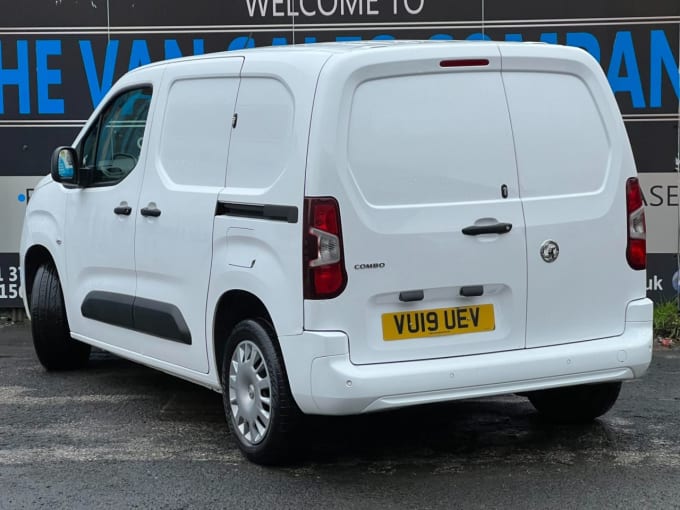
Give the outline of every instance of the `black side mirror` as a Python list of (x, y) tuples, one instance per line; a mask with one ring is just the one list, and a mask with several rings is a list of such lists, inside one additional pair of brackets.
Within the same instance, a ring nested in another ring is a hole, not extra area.
[(56, 148), (51, 159), (51, 175), (54, 181), (69, 186), (77, 186), (79, 183), (79, 174), (78, 157), (76, 151), (71, 147), (64, 146)]

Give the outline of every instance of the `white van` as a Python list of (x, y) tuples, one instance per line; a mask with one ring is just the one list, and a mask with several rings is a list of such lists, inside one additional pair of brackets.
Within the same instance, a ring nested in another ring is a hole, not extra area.
[(480, 42), (372, 42), (259, 49), (194, 57), (153, 64), (128, 73), (110, 91), (72, 145), (55, 150), (51, 173), (37, 188), (28, 206), (21, 248), (24, 294), (38, 357), (47, 370), (80, 367), (87, 362), (91, 345), (222, 392), (228, 423), (241, 450), (254, 462), (282, 462), (290, 452), (301, 414), (346, 415), (495, 394), (525, 393), (540, 412), (557, 421), (593, 420), (615, 403), (622, 381), (642, 376), (651, 361), (653, 304), (645, 296), (645, 225), (642, 198), (627, 134), (611, 90), (597, 62), (582, 50), (551, 45)]

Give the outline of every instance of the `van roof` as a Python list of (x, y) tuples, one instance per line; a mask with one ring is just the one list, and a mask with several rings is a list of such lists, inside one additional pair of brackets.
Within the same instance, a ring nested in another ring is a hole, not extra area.
[(559, 55), (563, 57), (574, 52), (584, 52), (576, 48), (538, 42), (518, 42), (477, 40), (473, 41), (437, 40), (368, 40), (366, 41), (328, 42), (293, 45), (270, 46), (219, 52), (184, 57), (156, 62), (138, 68), (130, 72), (162, 66), (173, 65), (181, 63), (233, 57), (242, 57), (246, 58), (263, 57), (275, 55), (280, 58), (301, 59), (311, 55), (346, 55), (352, 53), (403, 50), (407, 52), (416, 48), (432, 48), (445, 46), (482, 45), (492, 45), (500, 48), (507, 47), (543, 47), (555, 57)]
[[(533, 44), (529, 42), (470, 41), (438, 40), (368, 40), (364, 41), (328, 42), (292, 45), (269, 46), (211, 53), (200, 55), (189, 56), (156, 62), (143, 66), (132, 71), (177, 63), (240, 56), (244, 57), (275, 53), (282, 55), (299, 56), (312, 53), (337, 54), (344, 54), (361, 51), (373, 51), (391, 48), (407, 49), (416, 47), (449, 45), (486, 44), (501, 46), (511, 46)], [(537, 45), (546, 43), (533, 43)]]

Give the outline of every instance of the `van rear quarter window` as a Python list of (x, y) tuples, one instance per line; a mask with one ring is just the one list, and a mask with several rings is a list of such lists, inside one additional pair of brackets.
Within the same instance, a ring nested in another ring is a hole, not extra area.
[(520, 183), (523, 198), (578, 194), (598, 191), (602, 187), (609, 171), (611, 145), (602, 117), (586, 84), (579, 78), (571, 74), (531, 72), (504, 72), (504, 78), (516, 144)]
[(448, 203), (501, 199), (501, 187), (510, 177), (516, 180), (512, 135), (501, 77), (499, 72), (451, 72), (443, 73), (382, 78), (363, 82), (355, 90), (351, 108), (348, 139), (348, 162), (353, 180), (368, 203), (378, 206)]

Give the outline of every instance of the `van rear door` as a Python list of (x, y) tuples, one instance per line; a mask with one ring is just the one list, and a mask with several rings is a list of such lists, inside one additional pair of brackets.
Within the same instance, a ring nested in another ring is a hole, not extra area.
[[(496, 45), (469, 45), (423, 48), (412, 57), (399, 48), (381, 50), (366, 57), (376, 59), (349, 71), (352, 63), (330, 60), (319, 82), (310, 142), (306, 196), (333, 196), (339, 202), (346, 269), (348, 274), (347, 288), (334, 300), (305, 300), (305, 329), (344, 330), (349, 336), (351, 362), (363, 364), (439, 358), (524, 348), (525, 336), (526, 263), (524, 220), (519, 194), (511, 127), (500, 72), (500, 56)], [(330, 119), (334, 119), (339, 131), (332, 130)]]
[[(644, 271), (633, 271), (626, 262), (626, 179), (635, 175), (635, 166), (623, 122), (604, 75), (596, 62), (581, 50), (552, 46), (515, 45), (501, 47), (503, 58), (503, 75), (516, 144), (519, 179), (527, 226), (528, 286), (527, 321), (527, 348), (615, 336), (623, 333), (627, 303), (644, 297)], [(541, 250), (550, 243), (559, 250), (544, 259)]]

